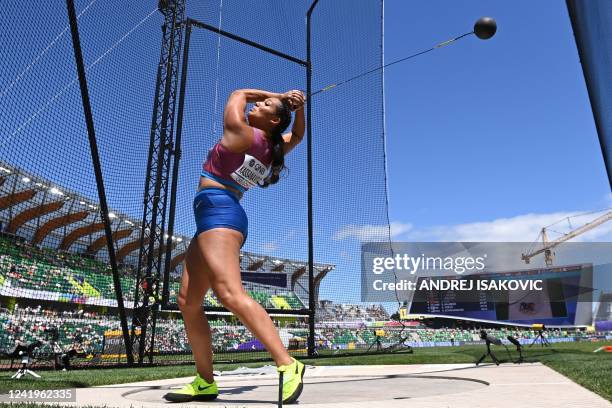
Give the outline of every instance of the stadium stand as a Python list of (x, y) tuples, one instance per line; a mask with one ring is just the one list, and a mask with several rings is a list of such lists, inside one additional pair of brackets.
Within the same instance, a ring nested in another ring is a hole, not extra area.
[(388, 314), (382, 305), (365, 305), (367, 306), (356, 304), (336, 304), (328, 300), (320, 300), (316, 315), (318, 321), (322, 322), (331, 321), (345, 322), (362, 321), (386, 321), (390, 319)]
[[(17, 238), (0, 236), (0, 294), (11, 296), (111, 306), (115, 305), (114, 285), (111, 273), (107, 265), (100, 261), (75, 254), (37, 247)], [(251, 296), (264, 307), (288, 310), (304, 309), (307, 302), (302, 300), (293, 292), (280, 288), (274, 288), (245, 281), (245, 287)], [(122, 265), (120, 272), (122, 276), (121, 284), (125, 301), (132, 301), (135, 282), (133, 265)], [(175, 275), (170, 284), (170, 303), (175, 302), (180, 285), (180, 277)], [(212, 293), (208, 293), (205, 299), (205, 306), (216, 307), (221, 306)]]
[[(0, 308), (0, 353), (8, 353), (18, 342), (27, 343), (38, 340), (44, 344), (37, 352), (39, 357), (53, 355), (75, 348), (85, 360), (105, 356), (105, 339), (110, 333), (119, 331), (120, 321), (111, 313), (101, 313), (81, 310), (73, 311), (61, 311), (36, 307), (22, 307), (17, 303), (12, 310)], [(445, 328), (434, 329), (423, 327), (402, 329), (396, 326), (382, 326), (378, 324), (369, 326), (362, 324), (346, 327), (333, 323), (318, 323), (315, 328), (318, 350), (367, 349), (376, 339), (375, 332), (381, 330), (385, 333), (380, 339), (384, 346), (400, 342), (414, 347), (425, 346), (448, 346), (480, 342), (480, 328), (465, 329)], [(215, 354), (247, 350), (263, 350), (261, 346), (244, 326), (226, 316), (208, 316), (213, 338), (213, 349)], [(189, 354), (191, 350), (180, 315), (172, 315), (158, 319), (158, 326), (164, 333), (157, 342), (156, 351), (161, 354)], [(303, 321), (291, 320), (280, 321), (276, 320), (283, 342), (290, 347), (293, 340), (302, 340), (308, 336), (307, 324)], [(545, 333), (550, 341), (574, 341), (588, 338), (610, 336), (610, 332), (587, 332), (583, 330), (569, 330), (551, 329)], [(511, 335), (524, 342), (530, 342), (538, 333), (530, 329), (506, 328), (488, 329), (490, 335), (503, 339)]]
[[(77, 347), (81, 355), (105, 355), (105, 341), (121, 327), (115, 313), (116, 300), (112, 276), (107, 260), (97, 204), (48, 181), (2, 162), (1, 167), (5, 179), (0, 188), (0, 200), (4, 203), (0, 213), (0, 285), (0, 316), (0, 351), (7, 352), (19, 342), (43, 341), (39, 352), (50, 354)], [(434, 345), (447, 345), (479, 341), (479, 327), (449, 328), (431, 328), (420, 322), (406, 322), (407, 328), (393, 327), (389, 315), (383, 306), (340, 303), (318, 299), (319, 286), (323, 278), (334, 269), (334, 265), (314, 264), (316, 286), (312, 289), (317, 303), (315, 333), (317, 348), (330, 350), (366, 348), (376, 341), (375, 331), (382, 328), (385, 334), (381, 340), (385, 344), (403, 342), (413, 346)], [(308, 304), (308, 266), (306, 262), (242, 252), (240, 258), (241, 271), (251, 276), (243, 282), (249, 294), (265, 308), (281, 310), (304, 310)], [(138, 221), (113, 210), (113, 228), (117, 231), (133, 231), (117, 240), (120, 265), (121, 284), (126, 308), (131, 309), (135, 286), (136, 262), (133, 245), (138, 234)], [(215, 354), (243, 350), (260, 350), (261, 346), (242, 325), (223, 314), (209, 315)], [(156, 351), (160, 353), (191, 353), (180, 315), (164, 313), (156, 325), (165, 333), (156, 340)], [(27, 221), (8, 233), (11, 220), (31, 208), (44, 205), (46, 197), (59, 195), (74, 202), (38, 219)], [(277, 321), (283, 342), (303, 347), (309, 331), (306, 322), (294, 318), (286, 318)], [(176, 302), (181, 276), (181, 262), (188, 244), (188, 238), (176, 236), (172, 254), (172, 268), (169, 291), (171, 304)], [(536, 333), (527, 329), (491, 329), (489, 334), (502, 338), (510, 334), (523, 340), (533, 339)], [(548, 337), (569, 340), (594, 335), (572, 330), (547, 331)], [(257, 277), (258, 272), (273, 278), (282, 276), (280, 287), (265, 284)], [(610, 302), (606, 296), (598, 313), (601, 318), (609, 320)], [(210, 291), (205, 297), (204, 306), (216, 308), (222, 306)], [(58, 228), (42, 228), (66, 217), (74, 215), (74, 219)], [(29, 305), (21, 308), (17, 302)]]
[[(99, 218), (99, 205), (77, 193), (4, 161), (0, 161), (0, 171), (2, 178), (0, 185), (0, 296), (17, 297), (104, 306), (117, 306), (112, 276), (107, 262), (106, 241)], [(253, 297), (266, 308), (288, 310), (305, 309), (308, 302), (308, 264), (302, 261), (265, 256), (244, 251), (240, 254), (241, 271), (251, 273), (277, 274), (286, 277), (284, 288), (256, 285), (248, 289)], [(125, 306), (131, 309), (134, 295), (139, 231), (139, 222), (116, 210), (110, 209), (111, 226), (116, 233), (117, 256)], [(183, 236), (173, 236), (170, 289), (170, 303), (176, 304), (182, 268), (181, 263), (190, 239)], [(33, 218), (19, 216), (37, 208), (46, 208), (54, 196), (72, 204), (49, 208), (49, 212)], [(322, 278), (333, 269), (333, 265), (313, 264), (316, 282), (313, 292), (316, 299)], [(219, 303), (211, 294), (205, 298), (205, 306), (220, 307)], [(24, 219), (19, 223), (14, 223), (15, 219)]]

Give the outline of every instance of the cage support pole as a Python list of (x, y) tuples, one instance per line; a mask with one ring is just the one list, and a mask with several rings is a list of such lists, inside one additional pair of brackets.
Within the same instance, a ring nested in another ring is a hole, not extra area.
[(86, 76), (81, 47), (76, 14), (74, 0), (66, 0), (69, 19), (72, 37), (73, 46), (83, 106), (96, 181), (100, 205), (100, 213), (104, 224), (108, 253), (112, 271), (114, 287), (117, 299), (122, 332), (129, 366), (133, 364), (133, 359), (132, 350), (123, 301), (123, 297), (117, 265), (113, 238), (102, 174), (93, 118), (88, 91)]
[(300, 59), (263, 45), (232, 33), (223, 30), (217, 27), (204, 23), (192, 18), (190, 18), (186, 21), (191, 25), (208, 30), (217, 34), (234, 40), (245, 44), (282, 58), (307, 67), (307, 62)]
[(178, 185), (179, 169), (181, 154), (181, 150), (182, 130), (187, 77), (190, 42), (192, 26), (189, 20), (186, 25), (184, 48), (183, 49), (183, 57), (179, 98), (177, 117), (175, 144), (173, 152), (173, 169), (171, 187), (169, 212), (168, 235), (166, 243), (166, 251), (163, 286), (162, 301), (162, 306), (166, 306), (169, 302), (169, 279), (172, 255), (172, 239), (174, 232), (174, 224), (176, 205), (176, 197)]
[(314, 290), (315, 283), (314, 278), (314, 259), (313, 236), (313, 193), (312, 188), (313, 184), (312, 175), (312, 123), (311, 119), (312, 111), (312, 70), (311, 47), (311, 27), (312, 13), (319, 0), (314, 0), (307, 12), (307, 45), (307, 63), (306, 67), (307, 71), (307, 99), (306, 103), (307, 115), (306, 123), (307, 127), (307, 177), (308, 199), (308, 257), (309, 315), (309, 332), (307, 348), (309, 357), (313, 357), (315, 352), (315, 320), (316, 302)]

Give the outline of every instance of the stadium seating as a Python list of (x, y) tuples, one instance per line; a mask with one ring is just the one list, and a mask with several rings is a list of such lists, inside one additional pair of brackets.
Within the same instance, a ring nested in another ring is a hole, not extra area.
[[(40, 248), (6, 237), (0, 237), (0, 287), (7, 285), (19, 296), (34, 298), (48, 298), (69, 302), (79, 299), (78, 303), (100, 304), (96, 299), (111, 301), (115, 300), (114, 281), (108, 265), (97, 260), (66, 252), (61, 252), (46, 248)], [(258, 303), (267, 308), (289, 309), (305, 309), (304, 303), (292, 292), (278, 288), (272, 289), (266, 286), (246, 282), (245, 286), (248, 292)], [(135, 279), (133, 267), (125, 265), (120, 269), (122, 293), (125, 301), (133, 301), (134, 297)], [(170, 303), (176, 303), (180, 285), (180, 276), (175, 276), (170, 283)], [(205, 298), (204, 305), (212, 307), (222, 306), (210, 291)], [(44, 293), (51, 292), (57, 294), (55, 297)]]
[[(75, 254), (40, 248), (10, 238), (0, 237), (0, 289), (10, 289), (11, 297), (43, 299), (63, 302), (88, 303), (101, 299), (115, 300), (113, 277), (108, 266), (102, 262)], [(454, 328), (432, 329), (421, 324), (405, 328), (381, 326), (390, 319), (382, 305), (336, 304), (329, 301), (322, 301), (316, 312), (317, 319), (315, 335), (319, 346), (332, 349), (353, 347), (366, 348), (376, 340), (374, 329), (383, 328), (385, 333), (381, 341), (386, 344), (404, 341), (416, 344), (445, 344), (479, 340), (479, 328)], [(0, 310), (0, 351), (10, 349), (18, 341), (49, 340), (49, 328), (57, 328), (57, 345), (64, 350), (78, 342), (89, 353), (101, 352), (105, 332), (120, 330), (118, 317), (79, 311), (69, 312), (15, 307), (14, 311)], [(239, 322), (222, 318), (210, 318), (214, 352), (234, 351), (255, 339)], [(266, 308), (289, 310), (305, 309), (305, 302), (294, 293), (283, 288), (273, 287), (246, 281), (244, 285), (250, 296)], [(156, 349), (162, 353), (191, 352), (182, 320), (159, 318), (156, 328), (165, 334), (157, 338)], [(120, 270), (124, 300), (133, 300), (135, 280), (133, 267), (124, 265)], [(534, 330), (500, 329), (488, 330), (491, 335), (502, 339), (509, 335), (522, 339), (533, 339), (537, 334)], [(292, 328), (284, 329), (284, 336), (303, 338), (308, 337), (308, 326), (303, 323), (292, 323)], [(573, 338), (587, 335), (580, 331), (548, 330), (548, 337)], [(170, 301), (175, 303), (180, 287), (180, 276), (175, 275), (170, 283)], [(206, 306), (219, 307), (220, 303), (210, 290), (203, 301)]]
[[(43, 341), (40, 353), (51, 353), (50, 338), (50, 329), (57, 328), (57, 346), (64, 351), (78, 343), (78, 348), (89, 355), (103, 352), (103, 341), (105, 332), (120, 330), (120, 323), (116, 316), (79, 311), (71, 312), (62, 312), (37, 308), (21, 308), (17, 304), (13, 311), (0, 308), (0, 352), (8, 352), (18, 340), (22, 342)], [(479, 340), (479, 329), (466, 329), (444, 328), (440, 329), (388, 327), (375, 326), (358, 328), (342, 327), (335, 324), (318, 323), (315, 331), (318, 347), (333, 349), (350, 347), (359, 348), (366, 348), (376, 341), (374, 330), (383, 328), (385, 335), (380, 339), (385, 345), (405, 340), (411, 344), (430, 345), (434, 342), (447, 345), (452, 338), (455, 342)], [(254, 340), (253, 335), (238, 322), (232, 319), (216, 318), (209, 317), (213, 341), (213, 349), (215, 353), (234, 351)], [(187, 353), (191, 351), (182, 320), (178, 318), (165, 318), (159, 317), (156, 329), (165, 334), (156, 338), (156, 351), (162, 353)], [(508, 335), (527, 340), (533, 339), (538, 333), (528, 329), (501, 329), (488, 330), (490, 335), (503, 339)], [(308, 335), (308, 325), (303, 322), (292, 322), (290, 328), (281, 330), (286, 340), (293, 338), (305, 339)], [(549, 330), (546, 334), (548, 338), (574, 339), (588, 336), (586, 332), (573, 330)]]

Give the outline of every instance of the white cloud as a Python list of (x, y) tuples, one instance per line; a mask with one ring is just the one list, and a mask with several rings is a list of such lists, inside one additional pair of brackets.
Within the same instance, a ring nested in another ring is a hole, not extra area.
[[(548, 240), (554, 240), (590, 222), (610, 211), (610, 209), (598, 212), (570, 211), (539, 214), (533, 213), (519, 215), (512, 217), (452, 225), (440, 225), (418, 229), (411, 224), (398, 221), (391, 222), (390, 231), (392, 240), (397, 242), (401, 241), (424, 242), (428, 241), (469, 242), (533, 242), (537, 239), (541, 241), (540, 233), (542, 228), (547, 227)], [(334, 240), (356, 239), (361, 242), (384, 241), (389, 239), (389, 229), (387, 225), (360, 225), (348, 224), (336, 231), (333, 236)], [(571, 239), (574, 242), (612, 242), (612, 219), (594, 228)], [(604, 202), (612, 207), (612, 192), (604, 196)]]
[(266, 242), (262, 244), (261, 245), (262, 250), (266, 251), (271, 252), (278, 250), (279, 246), (279, 244), (278, 243), (274, 241), (269, 241), (271, 242)]
[[(477, 222), (453, 225), (443, 225), (420, 229), (413, 229), (400, 237), (409, 241), (434, 241), (513, 242), (533, 242), (538, 236), (542, 228), (551, 225), (547, 228), (549, 240), (553, 240), (591, 221), (604, 213), (577, 216), (578, 212), (557, 212), (548, 214), (528, 214), (507, 218), (502, 218), (489, 221)], [(593, 229), (572, 239), (573, 242), (612, 241), (612, 221), (609, 221)]]
[(390, 233), (392, 238), (394, 238), (411, 230), (413, 225), (396, 222), (392, 222), (390, 226), (390, 231), (387, 225), (347, 225), (335, 232), (333, 239), (338, 240), (342, 240), (352, 238), (356, 239), (362, 242), (379, 241), (388, 239)]

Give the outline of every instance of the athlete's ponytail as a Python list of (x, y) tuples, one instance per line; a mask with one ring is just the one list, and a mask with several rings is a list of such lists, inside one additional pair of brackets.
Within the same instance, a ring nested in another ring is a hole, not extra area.
[(272, 148), (272, 157), (271, 170), (267, 177), (263, 181), (260, 186), (265, 188), (272, 184), (279, 182), (280, 173), (284, 167), (284, 154), (283, 147), (284, 141), (282, 137), (282, 134), (291, 122), (291, 111), (288, 105), (283, 101), (281, 101), (281, 105), (277, 109), (277, 114), (280, 118), (279, 124), (271, 130)]

